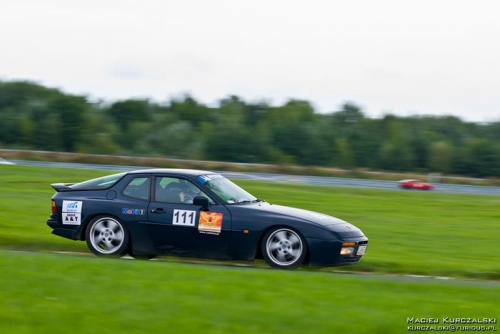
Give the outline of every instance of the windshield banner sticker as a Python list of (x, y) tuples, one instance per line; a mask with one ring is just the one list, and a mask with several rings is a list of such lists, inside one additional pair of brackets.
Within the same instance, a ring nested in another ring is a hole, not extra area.
[(221, 231), (223, 217), (223, 213), (213, 212), (207, 212), (201, 211), (200, 215), (198, 230), (202, 233), (213, 234), (219, 235)]
[(198, 182), (199, 182), (202, 184), (204, 184), (209, 181), (217, 179), (223, 178), (223, 176), (219, 174), (207, 174), (205, 175), (201, 175), (197, 177)]

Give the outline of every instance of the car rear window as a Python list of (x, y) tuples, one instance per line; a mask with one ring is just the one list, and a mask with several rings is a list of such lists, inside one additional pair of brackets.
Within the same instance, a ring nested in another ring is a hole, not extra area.
[(68, 187), (77, 190), (89, 190), (106, 189), (111, 187), (119, 181), (126, 173), (119, 173), (94, 179), (74, 184)]
[(150, 181), (150, 177), (136, 177), (130, 181), (123, 191), (123, 194), (126, 196), (139, 199), (149, 200)]

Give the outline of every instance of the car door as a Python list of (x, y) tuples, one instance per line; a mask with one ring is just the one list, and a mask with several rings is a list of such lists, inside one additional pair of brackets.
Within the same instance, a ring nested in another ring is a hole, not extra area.
[[(158, 248), (220, 249), (228, 249), (231, 231), (231, 216), (225, 206), (217, 203), (186, 178), (175, 176), (161, 175), (155, 177), (153, 183), (153, 197), (148, 208), (148, 227), (153, 241)], [(200, 207), (192, 204), (192, 198), (198, 195), (208, 197), (211, 204), (208, 212), (201, 211)]]

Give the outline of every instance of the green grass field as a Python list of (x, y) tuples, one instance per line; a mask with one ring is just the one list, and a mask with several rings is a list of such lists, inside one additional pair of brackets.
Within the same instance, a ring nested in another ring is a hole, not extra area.
[(139, 261), (63, 255), (14, 253), (0, 251), (0, 259), (3, 269), (0, 274), (0, 333), (7, 333), (99, 333), (105, 331), (116, 333), (381, 333), (406, 333), (408, 317), (487, 317), (494, 318), (498, 316), (498, 302), (500, 287), (498, 283), (405, 279), (398, 277), (378, 277), (303, 271), (285, 271), (256, 268), (240, 268), (154, 261)]
[[(500, 279), (500, 197), (475, 195), (455, 195), (426, 192), (410, 192), (323, 187), (293, 184), (268, 183), (252, 181), (236, 181), (256, 196), (272, 203), (293, 206), (333, 215), (354, 224), (363, 230), (370, 240), (367, 253), (359, 264), (340, 268), (344, 270), (421, 274), (439, 276), (460, 276), (490, 279)], [(77, 251), (88, 252), (85, 243), (68, 240), (52, 235), (45, 222), (50, 213), (50, 198), (55, 191), (50, 187), (50, 183), (79, 181), (111, 173), (102, 171), (20, 166), (0, 166), (0, 247), (4, 249)], [(322, 271), (338, 270), (329, 268)]]
[[(487, 280), (500, 278), (500, 246), (498, 242), (500, 217), (500, 197), (452, 195), (427, 192), (409, 192), (335, 188), (247, 181), (236, 181), (253, 194), (270, 202), (313, 210), (337, 216), (360, 227), (370, 239), (368, 252), (358, 265), (317, 270), (306, 267), (292, 272), (263, 268), (262, 260), (249, 268), (222, 265), (215, 261), (193, 263), (170, 257), (162, 257), (157, 261), (146, 261), (96, 258), (87, 250), (85, 243), (68, 240), (52, 235), (45, 222), (50, 212), (50, 198), (54, 192), (49, 183), (79, 181), (108, 174), (102, 171), (13, 166), (0, 166), (0, 312), (0, 333), (95, 333), (105, 331), (122, 333), (407, 333), (408, 317), (459, 317), (498, 318), (498, 301), (500, 297), (500, 282)], [(456, 277), (445, 280), (411, 278), (381, 273), (403, 273)], [(56, 254), (52, 251), (84, 251), (88, 256)], [(370, 275), (344, 274), (343, 270), (376, 272)]]

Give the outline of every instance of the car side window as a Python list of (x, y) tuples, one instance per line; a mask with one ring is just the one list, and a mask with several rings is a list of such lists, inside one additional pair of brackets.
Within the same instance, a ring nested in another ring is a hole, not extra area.
[(155, 200), (161, 202), (184, 204), (192, 204), (194, 196), (203, 196), (208, 198), (211, 204), (215, 204), (211, 199), (196, 186), (188, 180), (178, 178), (170, 177), (157, 177), (155, 184)]
[(123, 195), (134, 198), (139, 199), (145, 200), (149, 200), (150, 178), (148, 177), (135, 177), (128, 184), (123, 191)]

